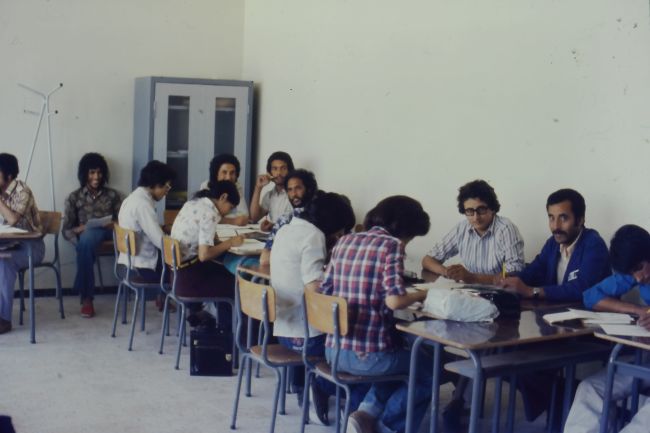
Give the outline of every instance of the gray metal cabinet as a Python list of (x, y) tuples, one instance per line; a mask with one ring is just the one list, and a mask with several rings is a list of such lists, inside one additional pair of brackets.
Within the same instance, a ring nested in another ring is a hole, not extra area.
[(209, 162), (215, 154), (231, 153), (238, 157), (241, 164), (240, 180), (248, 202), (253, 176), (251, 169), (252, 157), (251, 137), (253, 98), (253, 82), (246, 81), (172, 78), (162, 77), (136, 77), (135, 89), (133, 164), (133, 188), (137, 185), (140, 170), (153, 158), (167, 163), (177, 171), (178, 177), (164, 203), (160, 204), (160, 209), (178, 209), (199, 187), (202, 182), (208, 179)]

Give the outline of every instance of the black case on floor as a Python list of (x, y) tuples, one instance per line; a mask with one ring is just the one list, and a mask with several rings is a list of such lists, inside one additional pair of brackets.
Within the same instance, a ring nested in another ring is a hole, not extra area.
[(233, 355), (232, 351), (233, 343), (233, 335), (231, 331), (217, 328), (198, 328), (190, 331), (190, 375), (195, 376), (232, 376), (233, 360)]

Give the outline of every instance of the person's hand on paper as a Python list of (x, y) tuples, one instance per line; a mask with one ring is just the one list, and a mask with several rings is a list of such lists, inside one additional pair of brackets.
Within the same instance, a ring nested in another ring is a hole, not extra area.
[(637, 325), (642, 327), (650, 331), (650, 310), (645, 310), (639, 314), (639, 317), (637, 321)]
[(244, 241), (244, 237), (240, 235), (232, 237), (229, 240), (231, 244), (231, 247), (238, 247), (242, 245)]
[(462, 281), (466, 283), (473, 283), (473, 274), (466, 269), (463, 265), (459, 264), (454, 264), (456, 265), (451, 265), (446, 267), (447, 271), (446, 273), (446, 277), (454, 280), (458, 282)]
[(533, 296), (533, 292), (532, 288), (527, 285), (518, 277), (508, 277), (500, 280), (499, 285), (501, 287), (505, 290), (512, 293), (518, 294), (525, 298), (529, 298)]
[(265, 232), (269, 232), (273, 227), (274, 223), (269, 220), (265, 218), (260, 223), (260, 230), (264, 231)]

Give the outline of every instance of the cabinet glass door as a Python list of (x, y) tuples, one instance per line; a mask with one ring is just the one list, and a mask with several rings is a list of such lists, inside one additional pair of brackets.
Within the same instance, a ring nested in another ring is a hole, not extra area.
[(177, 176), (172, 189), (168, 194), (166, 200), (166, 209), (180, 209), (187, 199), (188, 191), (188, 164), (189, 142), (189, 122), (190, 96), (169, 95), (168, 99), (167, 126), (167, 141), (166, 162), (176, 171)]

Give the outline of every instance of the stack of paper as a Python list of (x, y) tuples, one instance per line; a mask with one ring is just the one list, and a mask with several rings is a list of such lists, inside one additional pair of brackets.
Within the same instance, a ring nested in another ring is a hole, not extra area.
[(246, 255), (251, 255), (260, 254), (265, 244), (261, 242), (254, 239), (245, 239), (243, 245), (236, 247), (232, 247), (229, 251), (235, 254)]
[(601, 327), (605, 333), (610, 335), (629, 336), (646, 337), (650, 337), (650, 332), (644, 328), (640, 326), (635, 325), (607, 324), (602, 324)]
[(4, 224), (0, 224), (0, 234), (17, 234), (28, 233), (28, 231), (23, 229), (18, 228), (8, 225)]
[(551, 324), (563, 321), (579, 319), (584, 320), (584, 323), (591, 324), (628, 324), (633, 322), (633, 318), (629, 314), (595, 312), (591, 311), (574, 309), (570, 309), (566, 312), (547, 314), (543, 316), (544, 320)]

